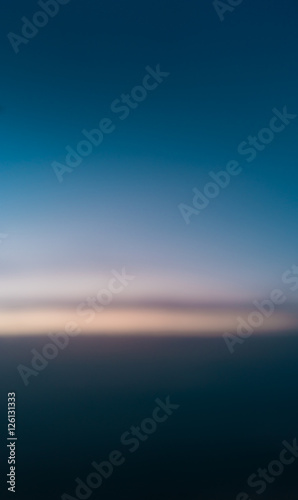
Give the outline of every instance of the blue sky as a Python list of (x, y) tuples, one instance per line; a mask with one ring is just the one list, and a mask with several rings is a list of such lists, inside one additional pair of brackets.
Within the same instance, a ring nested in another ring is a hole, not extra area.
[[(15, 54), (7, 38), (7, 32), (21, 33), (23, 15), (30, 19), (39, 8), (34, 1), (11, 0), (0, 20), (2, 81), (0, 125), (2, 141), (0, 174), (1, 204), (0, 231), (9, 235), (0, 248), (2, 261), (0, 272), (7, 285), (12, 280), (17, 290), (23, 289), (24, 296), (35, 278), (46, 280), (52, 274), (65, 281), (68, 275), (75, 277), (76, 288), (84, 293), (81, 276), (108, 276), (111, 270), (125, 266), (139, 277), (133, 297), (166, 297), (191, 300), (242, 300), (265, 294), (279, 283), (282, 273), (297, 261), (298, 235), (296, 228), (298, 201), (297, 137), (298, 119), (294, 120), (249, 164), (237, 152), (238, 144), (268, 125), (273, 108), (281, 109), (286, 105), (290, 113), (298, 114), (296, 2), (287, 0), (282, 6), (271, 1), (244, 1), (221, 22), (210, 0), (121, 2), (71, 0), (44, 28)], [(82, 139), (81, 130), (95, 128), (104, 116), (113, 119), (117, 129), (59, 185), (51, 165), (53, 161), (64, 162), (66, 145), (74, 147)], [(193, 188), (203, 189), (209, 179), (208, 172), (222, 170), (231, 159), (241, 160), (243, 172), (187, 226), (178, 209), (179, 203), (191, 203)], [(169, 75), (123, 122), (110, 111), (111, 102), (142, 82), (148, 64), (154, 69), (158, 63)]]

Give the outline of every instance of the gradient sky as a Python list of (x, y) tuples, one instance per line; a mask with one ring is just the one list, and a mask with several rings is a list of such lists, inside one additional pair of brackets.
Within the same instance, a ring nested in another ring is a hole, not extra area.
[[(21, 45), (19, 54), (15, 54), (7, 38), (8, 31), (20, 34), (23, 15), (31, 19), (37, 9), (36, 1), (11, 0), (1, 15), (1, 100), (0, 232), (9, 235), (0, 247), (2, 299), (74, 298), (104, 285), (112, 270), (124, 267), (137, 277), (127, 296), (148, 299), (155, 298), (215, 301), (251, 299), (263, 295), (280, 284), (281, 274), (297, 261), (298, 237), (297, 225), (298, 187), (297, 145), (298, 117), (249, 165), (237, 152), (238, 144), (268, 125), (274, 107), (281, 110), (286, 105), (290, 113), (298, 114), (297, 83), (297, 1), (287, 0), (282, 4), (268, 0), (246, 0), (220, 22), (210, 0), (157, 0), (145, 1), (72, 0), (26, 45)], [(232, 159), (240, 160), (244, 171), (198, 216), (193, 217), (187, 226), (178, 209), (179, 202), (191, 204), (193, 188), (203, 189), (210, 170), (219, 171)], [(51, 166), (52, 161), (64, 162), (66, 145), (74, 147), (82, 139), (81, 130), (95, 128), (103, 117), (111, 117), (117, 128), (79, 167), (59, 184)], [(154, 67), (158, 64), (171, 75), (122, 121), (109, 110), (111, 102), (141, 82), (147, 65)]]

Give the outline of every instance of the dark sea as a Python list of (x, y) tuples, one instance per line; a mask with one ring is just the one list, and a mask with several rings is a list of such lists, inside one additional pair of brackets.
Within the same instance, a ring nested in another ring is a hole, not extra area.
[[(1, 456), (3, 455), (1, 481), (1, 497), (28, 500), (53, 500), (73, 498), (107, 500), (243, 500), (247, 499), (298, 500), (298, 458), (271, 482), (261, 495), (247, 483), (247, 478), (280, 457), (284, 440), (291, 444), (298, 436), (298, 334), (248, 338), (231, 356), (222, 338), (149, 337), (73, 337), (70, 343), (35, 376), (30, 376), (26, 387), (17, 369), (20, 364), (31, 366), (32, 348), (40, 352), (48, 339), (44, 337), (1, 338)], [(7, 492), (6, 475), (8, 471), (6, 442), (7, 434), (6, 413), (8, 392), (15, 392), (17, 409), (16, 428), (16, 494)], [(85, 482), (88, 474), (96, 472), (91, 462), (107, 461), (113, 450), (118, 450), (124, 459), (97, 488), (80, 489), (76, 497), (76, 477)], [(179, 405), (165, 421), (157, 423), (153, 431), (149, 420), (157, 405), (156, 400), (166, 402), (168, 396), (172, 404)], [(132, 445), (123, 444), (120, 436), (143, 423), (150, 431), (133, 452)]]

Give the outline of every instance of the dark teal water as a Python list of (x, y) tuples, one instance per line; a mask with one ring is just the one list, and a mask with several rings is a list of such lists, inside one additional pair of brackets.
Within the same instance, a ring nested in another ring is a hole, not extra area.
[[(282, 336), (277, 337), (250, 338), (231, 356), (222, 339), (144, 338), (72, 338), (68, 347), (59, 353), (38, 376), (29, 378), (29, 386), (25, 386), (17, 370), (19, 363), (30, 366), (31, 349), (41, 350), (45, 343), (45, 338), (1, 339), (1, 402), (4, 418), (1, 426), (3, 433), (4, 466), (1, 488), (6, 499), (4, 473), (6, 474), (5, 442), (6, 436), (6, 393), (14, 391), (17, 396), (17, 492), (13, 498), (28, 500), (55, 500), (65, 492), (74, 497), (76, 476), (84, 480), (93, 469), (91, 463), (104, 461), (112, 450), (119, 449), (125, 458), (125, 464), (115, 468), (112, 475), (88, 497), (94, 499), (165, 500), (172, 499), (195, 500), (236, 499), (238, 492), (246, 491), (251, 499), (289, 500), (297, 499), (297, 485), (298, 459), (291, 465), (260, 495), (247, 485), (247, 478), (259, 468), (278, 458), (284, 440), (292, 441), (298, 434), (298, 336)], [(156, 431), (133, 453), (119, 441), (122, 434), (152, 415), (156, 398), (164, 399), (169, 395), (172, 402), (181, 405), (165, 422), (158, 424)]]

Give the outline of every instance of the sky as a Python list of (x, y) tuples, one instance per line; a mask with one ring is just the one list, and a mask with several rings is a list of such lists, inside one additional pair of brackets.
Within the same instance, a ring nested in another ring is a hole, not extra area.
[[(281, 283), (281, 275), (297, 261), (298, 235), (296, 228), (298, 202), (297, 191), (297, 148), (298, 118), (293, 118), (251, 162), (238, 152), (239, 144), (269, 125), (274, 109), (298, 116), (296, 1), (288, 0), (281, 5), (271, 0), (244, 0), (221, 20), (211, 0), (125, 1), (70, 0), (26, 43), (20, 43), (15, 51), (7, 34), (22, 35), (23, 16), (31, 20), (40, 7), (36, 1), (11, 0), (0, 18), (2, 83), (0, 121), (2, 139), (0, 173), (0, 237), (0, 266), (2, 307), (30, 307), (55, 303), (55, 307), (79, 301), (106, 286), (114, 270), (120, 272), (123, 268), (136, 278), (114, 300), (113, 304), (163, 302), (201, 304), (242, 303), (266, 296)], [(193, 188), (202, 191), (210, 180), (209, 171), (221, 172), (232, 159), (239, 162), (242, 171), (198, 214), (192, 214), (187, 225), (179, 207), (182, 203), (192, 207)], [(53, 167), (53, 161), (65, 165), (66, 146), (75, 148), (83, 138), (82, 131), (97, 128), (103, 118), (108, 118), (114, 129), (80, 164), (59, 181)], [(111, 108), (112, 103), (141, 84), (149, 69), (157, 69), (168, 75), (122, 120)]]

